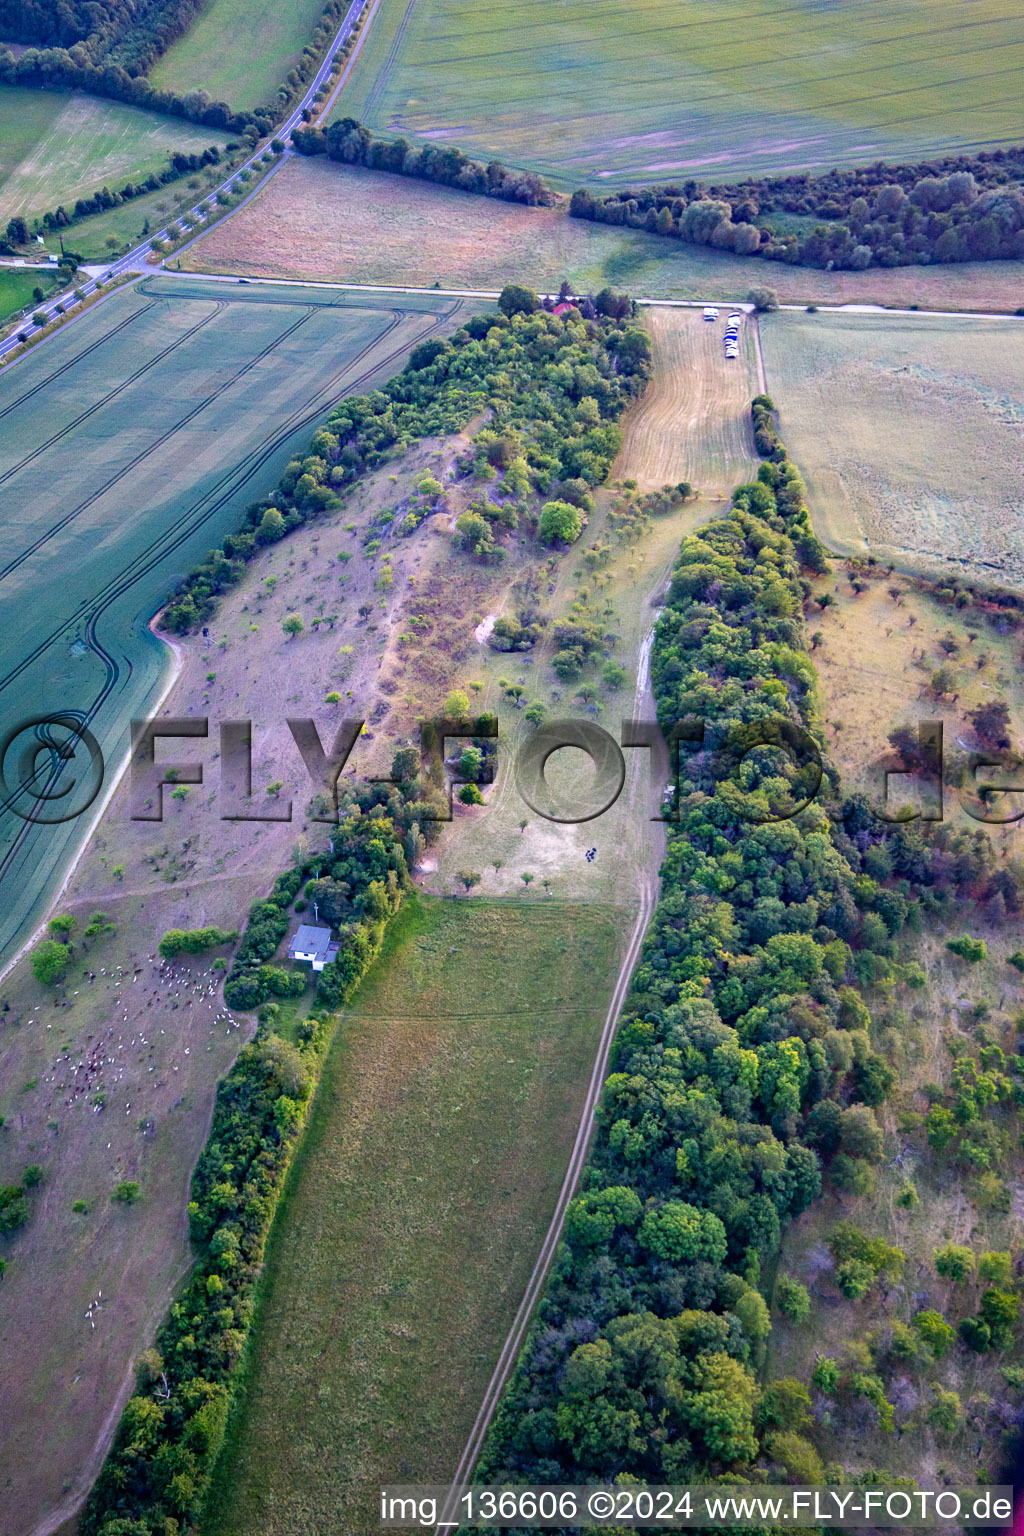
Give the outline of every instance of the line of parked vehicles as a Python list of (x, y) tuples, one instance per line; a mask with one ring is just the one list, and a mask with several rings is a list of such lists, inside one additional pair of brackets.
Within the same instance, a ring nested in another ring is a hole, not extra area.
[[(743, 317), (742, 312), (734, 311), (728, 316), (724, 339), (724, 356), (730, 360), (738, 358), (739, 352), (739, 327)], [(719, 311), (717, 307), (707, 306), (703, 310), (704, 320), (708, 322), (716, 322), (719, 318)]]

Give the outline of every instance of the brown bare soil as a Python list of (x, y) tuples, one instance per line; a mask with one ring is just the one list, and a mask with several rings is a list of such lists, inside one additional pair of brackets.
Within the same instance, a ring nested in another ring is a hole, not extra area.
[(1012, 313), (1022, 301), (1022, 270), (1019, 262), (993, 262), (832, 273), (722, 254), (638, 231), (568, 219), (562, 208), (540, 209), (506, 204), (418, 181), (316, 159), (296, 158), (288, 162), (247, 206), (215, 227), (180, 258), (187, 270), (387, 285), (462, 287), (492, 291), (515, 279), (541, 290), (555, 288), (564, 276), (582, 292), (609, 284), (643, 297), (742, 299), (754, 285), (774, 287), (783, 303), (855, 303), (948, 310), (989, 310)]

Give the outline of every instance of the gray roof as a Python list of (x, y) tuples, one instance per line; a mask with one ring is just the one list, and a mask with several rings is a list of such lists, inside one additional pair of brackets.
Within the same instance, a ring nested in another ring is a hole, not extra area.
[(293, 957), (299, 953), (307, 955), (312, 954), (319, 958), (327, 955), (332, 943), (330, 928), (305, 924), (301, 924), (290, 945), (289, 954)]

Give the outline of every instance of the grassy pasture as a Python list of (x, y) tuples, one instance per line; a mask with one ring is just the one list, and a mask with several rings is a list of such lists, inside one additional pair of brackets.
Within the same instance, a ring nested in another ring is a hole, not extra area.
[(767, 317), (761, 327), (769, 391), (780, 408), (783, 436), (808, 482), (818, 532), (838, 552), (874, 555), (904, 568), (968, 572), (977, 579), (1020, 587), (1024, 579), (1024, 551), (1020, 536), (1020, 509), (1024, 486), (1020, 446), (1024, 409), (1024, 324), (1019, 320), (975, 320), (926, 317), (784, 313)]
[(30, 219), (62, 204), (72, 207), (77, 197), (93, 194), (105, 185), (114, 187), (140, 180), (165, 166), (170, 152), (200, 152), (212, 143), (224, 144), (223, 133), (132, 107), (83, 95), (0, 86), (0, 226), (17, 214)]
[(171, 46), (150, 72), (149, 78), (157, 88), (184, 93), (193, 89), (204, 89), (216, 100), (225, 100), (236, 110), (247, 110), (271, 99), (307, 44), (323, 11), (322, 0), (292, 0), (284, 7), (274, 0), (211, 0), (186, 33)]
[(379, 284), (478, 288), (497, 291), (507, 280), (522, 280), (542, 291), (557, 287), (563, 276), (583, 290), (610, 284), (641, 297), (743, 299), (752, 286), (771, 285), (785, 302), (859, 303), (944, 309), (992, 309), (1012, 312), (1021, 302), (1021, 263), (1008, 261), (831, 273), (738, 257), (634, 231), (569, 219), (559, 210), (509, 205), (421, 182), (313, 159), (291, 159), (247, 206), (213, 230), (181, 259), (190, 270)]
[(511, 8), (486, 0), (383, 0), (338, 113), (358, 116), (371, 127), (460, 145), (467, 153), (536, 169), (564, 187), (712, 176), (931, 155), (952, 146), (992, 146), (1012, 140), (1018, 130), (1023, 68), (1024, 16), (1004, 0), (979, 0), (963, 13), (937, 0), (869, 0), (823, 5), (804, 0), (785, 5), (769, 0), (646, 0), (593, 7), (580, 0), (564, 0), (556, 7), (534, 0)]
[(445, 1479), (453, 1470), (532, 1265), (562, 1180), (596, 1041), (618, 962), (618, 933), (611, 909), (570, 904), (423, 900), (411, 902), (396, 921), (380, 959), (342, 1017), (307, 1134), (269, 1245), (246, 1389), (215, 1478), (203, 1536), (289, 1536), (299, 1528), (367, 1535), (378, 1528), (375, 1484), (394, 1477), (425, 1482)]
[[(0, 479), (11, 514), (0, 586), (7, 635), (0, 705), (11, 724), (47, 709), (82, 708), (112, 770), (125, 753), (124, 724), (155, 695), (166, 672), (167, 653), (148, 630), (148, 620), (176, 581), (236, 523), (246, 502), (274, 481), (291, 453), (335, 399), (395, 370), (407, 348), (438, 323), (450, 300), (368, 301), (298, 289), (259, 291), (156, 278), (106, 301), (0, 377), (0, 409), (6, 413)], [(8, 809), (0, 826), (0, 868), (13, 893), (0, 922), (0, 954), (25, 937), (42, 900), (84, 834), (85, 817), (52, 827), (29, 827)]]
[(48, 297), (55, 285), (55, 277), (45, 269), (24, 270), (20, 269), (0, 268), (0, 322), (33, 302), (33, 291), (38, 285)]
[[(887, 1141), (876, 1192), (863, 1198), (827, 1196), (787, 1229), (777, 1268), (809, 1286), (812, 1317), (796, 1328), (775, 1314), (767, 1372), (808, 1378), (819, 1353), (839, 1358), (853, 1342), (932, 1307), (952, 1322), (976, 1308), (978, 1287), (955, 1288), (935, 1276), (932, 1248), (949, 1241), (981, 1250), (1017, 1250), (1024, 1234), (1020, 1196), (1021, 1161), (1017, 1117), (1011, 1106), (996, 1115), (1010, 1142), (993, 1166), (1014, 1193), (1008, 1210), (992, 1204), (971, 1172), (930, 1148), (923, 1129), (927, 1084), (948, 1085), (955, 1054), (995, 1041), (1012, 1054), (1020, 1031), (1011, 1025), (1022, 1004), (1021, 979), (1006, 958), (1020, 946), (1018, 921), (999, 922), (967, 899), (955, 924), (905, 943), (903, 958), (918, 960), (928, 979), (924, 989), (871, 998), (873, 1044), (897, 1069), (896, 1093), (879, 1114)], [(836, 574), (815, 583), (816, 592), (833, 591), (837, 602), (822, 613), (812, 608), (808, 627), (819, 632), (815, 653), (828, 744), (846, 786), (880, 805), (888, 732), (928, 718), (944, 722), (946, 767), (945, 820), (966, 834), (983, 829), (962, 810), (955, 785), (975, 737), (966, 712), (996, 697), (1009, 704), (1013, 738), (1019, 742), (1024, 716), (1018, 637), (992, 628), (979, 610), (940, 605), (920, 581), (857, 567), (869, 585), (859, 594), (851, 589), (848, 570), (837, 562)], [(1012, 1361), (1007, 1354), (976, 1355), (957, 1345), (943, 1361), (898, 1369), (893, 1383), (900, 1435), (883, 1433), (844, 1403), (815, 1436), (824, 1456), (842, 1462), (849, 1476), (878, 1464), (926, 1483), (944, 1477), (952, 1484), (999, 1471), (1002, 1449), (997, 1433), (984, 1434), (985, 1396), (1004, 1404), (1008, 1395), (999, 1367)], [(908, 1257), (902, 1280), (855, 1304), (836, 1297), (825, 1242), (838, 1220), (849, 1220), (901, 1247)], [(905, 1420), (917, 1400), (927, 1407), (933, 1382), (958, 1392), (968, 1412), (966, 1422), (952, 1434)], [(946, 951), (945, 940), (966, 932), (986, 940), (989, 955), (978, 965), (968, 965)], [(1020, 858), (1020, 824), (988, 827), (998, 859)], [(933, 699), (924, 688), (929, 674), (943, 662), (956, 672), (957, 698)], [(921, 1203), (907, 1207), (897, 1200), (909, 1179)], [(900, 801), (897, 779), (891, 788), (890, 814)]]

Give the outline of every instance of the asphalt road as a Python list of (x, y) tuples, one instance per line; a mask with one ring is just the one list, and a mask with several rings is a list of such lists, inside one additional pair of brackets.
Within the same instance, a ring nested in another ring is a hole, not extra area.
[[(114, 280), (141, 269), (146, 270), (146, 258), (152, 253), (154, 240), (166, 239), (166, 227), (150, 236), (70, 294), (66, 290), (40, 305), (35, 312), (45, 314), (49, 320), (58, 317), (58, 306), (66, 313)], [(287, 144), (293, 130), (303, 121), (302, 114), (305, 109), (312, 108), (317, 91), (330, 74), (335, 58), (368, 8), (376, 5), (377, 0), (353, 0), (315, 76), (287, 119), (278, 126), (274, 134)], [(228, 188), (245, 169), (258, 169), (257, 182), (243, 202), (247, 202), (290, 153), (290, 148), (278, 157), (268, 173), (257, 165), (266, 147), (261, 146), (217, 187), (210, 189), (192, 208), (177, 217), (190, 217), (200, 226), (206, 219), (200, 207)], [(0, 360), (23, 344), (20, 338), (25, 326), (0, 341)]]

